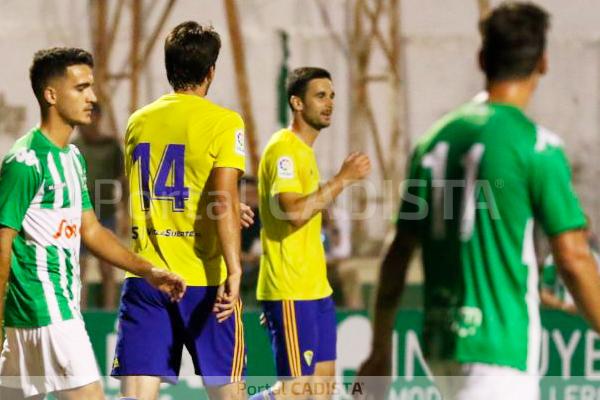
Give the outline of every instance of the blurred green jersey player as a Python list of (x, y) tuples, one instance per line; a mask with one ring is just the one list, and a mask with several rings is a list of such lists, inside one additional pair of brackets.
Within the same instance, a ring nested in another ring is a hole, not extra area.
[(504, 3), (482, 20), (480, 26), (483, 42), (480, 54), (480, 65), (486, 76), (489, 99), (469, 102), (441, 119), (417, 145), (412, 154), (397, 226), (397, 235), (383, 263), (376, 307), (372, 354), (359, 371), (362, 376), (384, 375), (390, 370), (391, 329), (409, 260), (417, 246), (421, 246), (425, 277), (424, 350), (444, 399), (537, 399), (539, 395), (538, 371), (541, 337), (537, 268), (533, 237), (534, 223), (539, 223), (550, 239), (553, 252), (565, 283), (575, 295), (575, 300), (596, 331), (600, 326), (600, 280), (584, 231), (586, 220), (571, 183), (571, 175), (560, 138), (526, 117), (524, 110), (547, 67), (545, 48), (549, 17), (545, 11), (531, 3)]

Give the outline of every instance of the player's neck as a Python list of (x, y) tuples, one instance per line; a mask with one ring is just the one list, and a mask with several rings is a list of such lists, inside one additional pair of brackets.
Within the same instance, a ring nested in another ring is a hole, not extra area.
[(526, 108), (537, 85), (537, 79), (533, 78), (528, 78), (528, 79), (497, 82), (489, 82), (487, 85), (487, 90), (489, 94), (489, 101), (493, 102), (510, 104), (522, 109)]
[(200, 97), (204, 97), (207, 95), (208, 89), (208, 85), (207, 84), (203, 84), (189, 88), (174, 91), (179, 94), (192, 95)]
[(298, 137), (310, 147), (312, 147), (319, 134), (320, 131), (314, 128), (308, 124), (301, 118), (294, 118), (290, 126), (290, 130), (295, 133)]
[(72, 132), (75, 127), (68, 123), (62, 118), (50, 111), (44, 116), (43, 114), (41, 120), (40, 129), (42, 132), (52, 143), (61, 148), (65, 147), (69, 144)]

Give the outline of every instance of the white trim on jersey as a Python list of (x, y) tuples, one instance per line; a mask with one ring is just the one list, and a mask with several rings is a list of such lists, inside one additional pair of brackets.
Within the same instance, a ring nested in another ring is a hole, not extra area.
[(54, 285), (50, 279), (48, 271), (47, 256), (46, 248), (35, 243), (36, 257), (36, 262), (37, 266), (36, 271), (42, 285), (46, 302), (51, 320), (53, 322), (62, 320), (62, 316), (60, 312), (55, 290)]
[(544, 127), (540, 125), (536, 125), (536, 138), (535, 151), (540, 152), (544, 151), (549, 147), (563, 147), (563, 142), (561, 138), (556, 134)]
[(522, 258), (523, 262), (528, 268), (526, 301), (529, 320), (528, 329), (528, 338), (526, 370), (529, 374), (535, 375), (539, 374), (539, 367), (541, 352), (541, 337), (542, 335), (540, 314), (539, 309), (540, 303), (538, 287), (539, 281), (539, 275), (534, 244), (534, 223), (533, 219), (529, 219), (525, 227)]
[[(53, 156), (51, 152), (49, 152), (47, 157), (48, 167), (50, 171), (54, 185), (55, 186), (59, 185), (64, 183), (61, 178), (58, 170)], [(54, 190), (54, 199), (53, 208), (56, 209), (62, 208), (64, 202), (63, 193), (63, 189), (59, 187), (59, 188)]]

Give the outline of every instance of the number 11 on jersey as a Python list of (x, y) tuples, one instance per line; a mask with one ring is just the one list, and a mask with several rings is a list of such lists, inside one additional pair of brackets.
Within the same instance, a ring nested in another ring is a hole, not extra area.
[[(448, 160), (449, 144), (446, 142), (439, 142), (432, 150), (423, 157), (422, 166), (431, 170), (432, 188), (432, 236), (436, 239), (444, 239), (446, 236), (446, 227), (445, 223), (446, 207), (444, 199), (444, 193), (446, 193), (446, 175)], [(461, 212), (460, 235), (461, 240), (468, 241), (472, 235), (475, 218), (475, 186), (480, 164), (485, 148), (483, 144), (476, 143), (471, 146), (469, 150), (461, 159), (461, 163), (464, 168), (465, 173), (463, 193), (461, 203)]]

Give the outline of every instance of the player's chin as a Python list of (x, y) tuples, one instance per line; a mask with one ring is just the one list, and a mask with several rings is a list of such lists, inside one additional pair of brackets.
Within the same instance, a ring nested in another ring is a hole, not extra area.
[(91, 124), (92, 120), (91, 113), (90, 114), (86, 113), (84, 113), (74, 120), (74, 125), (87, 125)]
[(319, 122), (319, 129), (323, 129), (329, 127), (331, 124), (331, 120), (328, 118), (321, 118), (321, 120)]

